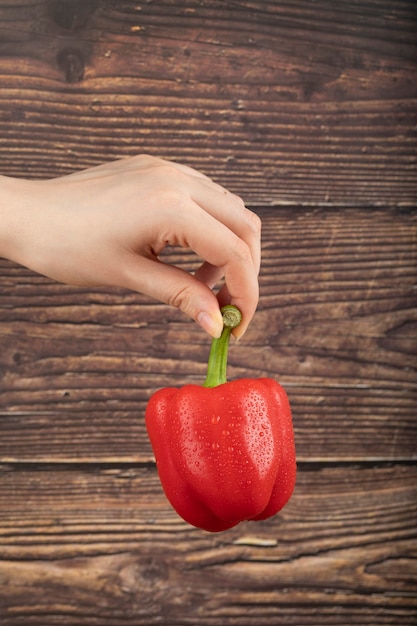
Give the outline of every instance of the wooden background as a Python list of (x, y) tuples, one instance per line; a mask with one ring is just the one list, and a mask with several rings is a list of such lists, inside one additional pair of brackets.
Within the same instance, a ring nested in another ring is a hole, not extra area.
[[(179, 312), (129, 291), (96, 289), (92, 291), (60, 285), (5, 260), (0, 260), (0, 619), (1, 626), (111, 626), (412, 625), (417, 621), (417, 492), (416, 361), (417, 346), (416, 247), (417, 6), (414, 0), (235, 0), (0, 0), (0, 171), (6, 175), (35, 178), (60, 176), (114, 158), (146, 152), (195, 166), (240, 195), (264, 220), (260, 308), (243, 342), (231, 348), (229, 378), (267, 375), (279, 379), (287, 389), (293, 409), (299, 468), (295, 495), (280, 515), (262, 523), (247, 523), (215, 536), (188, 526), (171, 510), (160, 487), (143, 420), (147, 399), (156, 388), (203, 380), (209, 338)], [(170, 249), (165, 259), (191, 270), (198, 260), (180, 250)]]

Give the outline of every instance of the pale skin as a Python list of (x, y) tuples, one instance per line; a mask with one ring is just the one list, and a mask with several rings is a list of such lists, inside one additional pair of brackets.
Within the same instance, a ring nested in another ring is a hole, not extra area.
[[(116, 286), (136, 291), (178, 308), (194, 320), (213, 337), (218, 337), (222, 331), (221, 305), (232, 303), (242, 311), (243, 321), (234, 332), (237, 338), (244, 334), (255, 312), (259, 294), (260, 240), (261, 224), (257, 215), (247, 209), (241, 199), (196, 170), (181, 164), (144, 155), (116, 161), (51, 180), (32, 181), (0, 176), (0, 255), (60, 282), (87, 287)], [(191, 249), (203, 261), (194, 274), (160, 261), (158, 256), (166, 246), (178, 246)], [(214, 289), (223, 278), (225, 282), (216, 295)]]

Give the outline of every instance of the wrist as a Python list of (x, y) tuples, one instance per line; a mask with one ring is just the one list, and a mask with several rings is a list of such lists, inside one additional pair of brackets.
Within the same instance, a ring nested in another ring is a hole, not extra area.
[(24, 265), (30, 266), (30, 251), (39, 226), (35, 213), (35, 188), (39, 184), (35, 181), (0, 176), (0, 256)]

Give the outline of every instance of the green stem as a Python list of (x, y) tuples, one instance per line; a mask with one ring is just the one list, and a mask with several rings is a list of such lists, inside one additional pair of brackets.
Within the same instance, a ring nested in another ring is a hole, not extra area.
[(223, 318), (223, 330), (220, 338), (214, 339), (212, 341), (208, 364), (206, 379), (203, 386), (209, 388), (217, 386), (227, 382), (227, 360), (229, 341), (232, 329), (240, 324), (242, 317), (241, 312), (234, 305), (226, 305), (221, 310)]

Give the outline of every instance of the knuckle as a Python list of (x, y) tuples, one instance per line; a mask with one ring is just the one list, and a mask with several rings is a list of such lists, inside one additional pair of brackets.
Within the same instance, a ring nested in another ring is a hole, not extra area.
[(165, 176), (170, 177), (175, 176), (176, 179), (178, 176), (178, 172), (170, 162), (162, 160), (158, 160), (160, 161), (155, 164), (158, 166), (158, 171), (161, 176)]
[(250, 229), (254, 234), (259, 235), (261, 231), (262, 225), (262, 224), (261, 220), (257, 214), (252, 211), (248, 209), (246, 209), (246, 220), (248, 225)]
[(242, 197), (236, 194), (230, 192), (230, 196), (240, 207), (244, 208), (245, 206), (244, 199), (243, 201)]
[(132, 163), (136, 165), (140, 168), (147, 167), (153, 167), (156, 163), (157, 159), (151, 155), (145, 153), (141, 153), (136, 155), (132, 157)]
[(184, 193), (179, 189), (173, 186), (165, 185), (160, 191), (165, 206), (179, 210), (182, 209), (185, 202)]
[(171, 181), (172, 178), (178, 178), (178, 172), (173, 164), (169, 161), (152, 155), (146, 154), (142, 154), (134, 157), (140, 165), (146, 166), (153, 175), (163, 180)]
[(232, 252), (235, 258), (236, 258), (241, 262), (245, 264), (251, 260), (251, 252), (249, 247), (246, 242), (238, 237), (236, 237), (233, 245)]
[(188, 314), (191, 309), (191, 304), (193, 297), (193, 291), (190, 285), (187, 284), (183, 285), (179, 285), (173, 288), (167, 296), (166, 301), (169, 305), (179, 309), (183, 312)]
[(239, 196), (234, 194), (230, 194), (230, 196), (235, 202), (239, 209), (243, 211), (243, 220), (246, 226), (250, 232), (256, 235), (260, 235), (262, 224), (261, 220), (258, 215), (246, 207), (243, 199)]
[(170, 185), (166, 179), (164, 182), (159, 185), (157, 193), (155, 195), (159, 208), (163, 209), (166, 213), (166, 217), (171, 223), (175, 216), (182, 215), (187, 206), (187, 197), (183, 190), (174, 185)]

